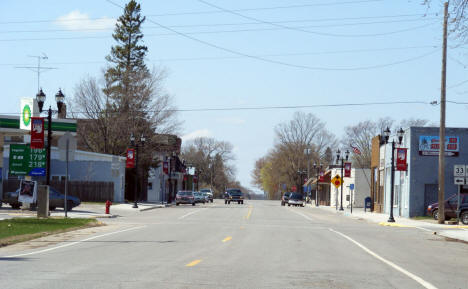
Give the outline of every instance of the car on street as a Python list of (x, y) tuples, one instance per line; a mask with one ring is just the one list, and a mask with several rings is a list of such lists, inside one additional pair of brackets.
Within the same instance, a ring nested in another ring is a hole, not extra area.
[(205, 204), (206, 200), (204, 195), (202, 194), (204, 193), (199, 192), (195, 192), (193, 193), (194, 195), (195, 203), (201, 203)]
[(292, 192), (285, 192), (282, 197), (281, 202), (281, 206), (285, 206), (286, 203), (287, 205), (289, 198), (289, 197), (291, 193)]
[(295, 206), (299, 206), (304, 207), (304, 198), (303, 194), (294, 192), (295, 193), (291, 193), (288, 200), (288, 206), (292, 206), (291, 205)]
[(225, 197), (225, 204), (229, 204), (232, 202), (236, 202), (239, 204), (243, 204), (244, 198), (244, 196), (240, 189), (234, 188), (231, 188), (227, 189), (224, 195)]
[(205, 194), (208, 198), (209, 202), (213, 203), (213, 193), (211, 189), (207, 188), (204, 188), (200, 190), (200, 192)]
[[(50, 187), (49, 192), (49, 210), (54, 210), (58, 207), (63, 208), (65, 207), (65, 195), (61, 193), (54, 188)], [(8, 204), (14, 209), (19, 209), (22, 205), (22, 203), (18, 201), (19, 189), (13, 192), (8, 192), (4, 193), (4, 197), (3, 202)], [(75, 207), (79, 206), (81, 202), (79, 198), (71, 195), (67, 195), (67, 210), (71, 210)], [(35, 207), (35, 204), (32, 205)]]
[[(459, 195), (455, 194), (450, 197), (444, 202), (445, 216), (445, 220), (449, 220), (457, 217), (457, 210), (458, 196)], [(462, 214), (467, 215), (466, 218), (467, 224), (468, 222), (468, 212), (464, 212), (468, 210), (468, 193), (460, 193), (460, 217), (462, 220)], [(428, 215), (433, 217), (436, 221), (438, 219), (439, 207), (438, 203), (434, 203), (427, 207), (427, 211)], [(462, 207), (465, 208), (465, 211), (462, 210)]]
[(194, 193), (191, 191), (179, 191), (176, 195), (176, 206), (178, 206), (181, 204), (191, 204), (193, 207), (196, 204), (195, 199)]

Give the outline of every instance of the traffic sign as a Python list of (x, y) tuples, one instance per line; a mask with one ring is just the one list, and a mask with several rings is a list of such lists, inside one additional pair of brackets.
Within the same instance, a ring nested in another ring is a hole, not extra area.
[(332, 184), (337, 188), (341, 186), (342, 180), (340, 176), (338, 175), (336, 175), (331, 181)]
[(354, 184), (350, 184), (350, 190), (354, 190)]
[(60, 160), (65, 161), (67, 160), (67, 152), (68, 154), (68, 160), (70, 161), (74, 161), (75, 157), (75, 152), (77, 147), (77, 143), (76, 138), (72, 136), (70, 132), (66, 132), (64, 135), (59, 138), (58, 142), (58, 146), (60, 154)]
[(454, 184), (457, 185), (464, 185), (465, 183), (465, 178), (463, 177), (454, 177)]
[(466, 165), (454, 165), (454, 177), (465, 177), (466, 175)]

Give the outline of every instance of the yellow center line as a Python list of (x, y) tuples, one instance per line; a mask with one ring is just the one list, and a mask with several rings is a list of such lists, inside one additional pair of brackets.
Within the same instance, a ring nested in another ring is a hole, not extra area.
[(232, 238), (233, 237), (230, 236), (226, 237), (226, 238), (222, 240), (222, 242), (226, 242), (231, 240)]
[(186, 267), (190, 267), (194, 266), (198, 264), (203, 260), (199, 259), (197, 260), (195, 260), (187, 264), (186, 263)]
[(253, 208), (252, 206), (249, 206), (249, 210), (247, 216), (246, 214), (245, 219), (249, 219), (251, 215)]

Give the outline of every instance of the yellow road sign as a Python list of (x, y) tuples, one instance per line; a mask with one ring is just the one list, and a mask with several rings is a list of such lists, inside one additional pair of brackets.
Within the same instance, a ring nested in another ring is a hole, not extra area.
[(338, 175), (336, 175), (332, 180), (331, 178), (331, 183), (337, 188), (341, 186), (342, 180), (340, 176)]

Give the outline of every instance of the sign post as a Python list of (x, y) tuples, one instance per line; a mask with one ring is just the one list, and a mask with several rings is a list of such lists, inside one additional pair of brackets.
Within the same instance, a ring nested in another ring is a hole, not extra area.
[(59, 139), (58, 144), (58, 146), (60, 150), (60, 158), (61, 160), (65, 160), (66, 164), (66, 168), (65, 189), (64, 207), (65, 213), (65, 218), (67, 218), (67, 212), (68, 208), (67, 200), (68, 190), (69, 168), (69, 160), (73, 161), (74, 160), (74, 156), (77, 144), (76, 139), (68, 132), (67, 132)]
[(351, 209), (350, 213), (352, 214), (353, 206), (353, 198), (354, 184), (350, 184), (349, 188), (350, 190), (350, 211)]
[(454, 184), (458, 186), (457, 195), (457, 212), (456, 210), (457, 216), (457, 224), (459, 224), (460, 212), (460, 194), (462, 187), (466, 182), (465, 177), (466, 179), (467, 174), (466, 173), (466, 169), (468, 169), (468, 165), (454, 165)]

